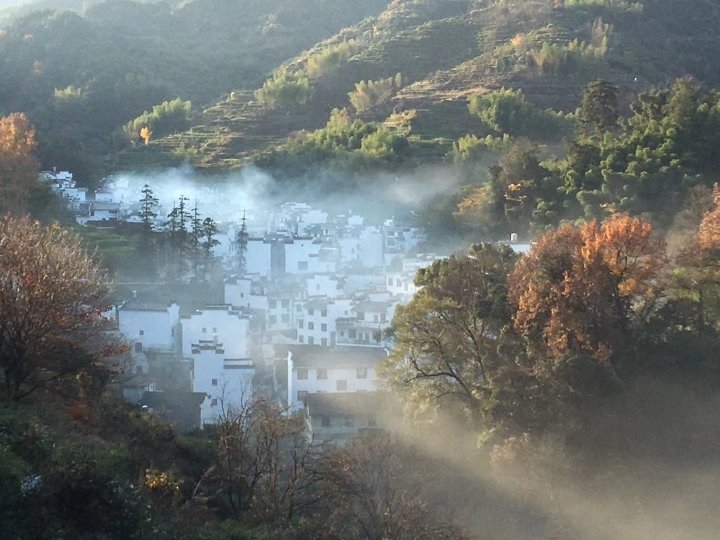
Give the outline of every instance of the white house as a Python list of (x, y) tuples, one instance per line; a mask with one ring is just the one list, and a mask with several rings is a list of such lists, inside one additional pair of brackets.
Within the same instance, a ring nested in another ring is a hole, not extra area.
[(173, 303), (167, 305), (127, 302), (118, 309), (117, 316), (120, 331), (133, 345), (134, 350), (140, 352), (145, 349), (160, 352), (174, 353), (180, 351), (180, 305)]
[(183, 316), (181, 320), (182, 330), (182, 354), (186, 357), (190, 357), (194, 345), (201, 342), (224, 343), (224, 354), (232, 358), (250, 358), (249, 328), (250, 316), (229, 305), (219, 305), (217, 306), (208, 306), (188, 316)]
[(285, 269), (285, 273), (290, 274), (299, 274), (316, 273), (335, 272), (337, 264), (335, 258), (335, 252), (328, 250), (321, 240), (308, 237), (297, 237), (286, 242), (284, 246)]
[(289, 405), (295, 408), (302, 408), (307, 395), (319, 393), (372, 392), (378, 390), (378, 379), (376, 373), (376, 363), (387, 355), (387, 351), (381, 349), (341, 347), (335, 348), (301, 345), (294, 345), (289, 347), (287, 354), (287, 400)]
[(353, 305), (348, 316), (340, 318), (336, 321), (337, 333), (337, 345), (350, 345), (362, 347), (374, 347), (383, 348), (390, 345), (389, 341), (386, 336), (385, 332), (391, 325), (398, 299), (381, 301), (363, 300)]
[(309, 394), (304, 398), (306, 412), (313, 443), (325, 443), (331, 441), (341, 446), (358, 433), (380, 431), (385, 429), (388, 424), (388, 420), (396, 416), (393, 412), (400, 410), (388, 392), (378, 391), (374, 392), (320, 393)]
[(272, 241), (261, 238), (249, 238), (245, 255), (246, 267), (246, 273), (251, 274), (256, 274), (263, 277), (270, 277), (272, 274)]
[(307, 295), (311, 297), (316, 296), (320, 296), (330, 298), (337, 298), (343, 295), (343, 288), (344, 284), (343, 280), (336, 275), (332, 274), (316, 274), (306, 280), (306, 287)]
[(415, 274), (414, 270), (409, 272), (392, 272), (386, 274), (386, 287), (388, 292), (392, 294), (408, 298), (415, 294), (418, 289), (414, 282)]
[(306, 302), (303, 306), (301, 313), (297, 315), (297, 340), (299, 344), (330, 346), (335, 345), (337, 332), (336, 321), (341, 317), (349, 317), (353, 300), (345, 298), (330, 299), (319, 297)]
[(192, 384), (192, 391), (205, 394), (206, 398), (201, 405), (201, 425), (217, 423), (221, 416), (234, 408), (240, 408), (246, 405), (252, 396), (253, 380), (255, 373), (255, 368), (250, 358), (233, 358), (226, 354), (222, 343), (203, 340), (192, 344), (191, 353), (193, 361)]

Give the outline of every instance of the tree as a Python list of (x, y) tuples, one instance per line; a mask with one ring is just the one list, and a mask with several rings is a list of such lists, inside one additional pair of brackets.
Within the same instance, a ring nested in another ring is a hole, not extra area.
[(376, 433), (371, 432), (354, 437), (345, 447), (328, 448), (325, 459), (320, 462), (320, 477), (327, 492), (331, 510), (326, 526), (334, 538), (365, 538), (371, 540), (393, 539), (404, 540), (459, 539), (464, 537), (456, 527), (434, 516), (420, 495), (422, 487), (428, 484), (427, 471), (423, 466), (427, 460), (415, 450), (404, 445), (383, 432)]
[(249, 234), (247, 230), (245, 212), (243, 216), (240, 229), (237, 234), (235, 241), (237, 253), (237, 270), (242, 277), (246, 271), (247, 261), (246, 256), (249, 238)]
[(381, 367), (382, 374), (417, 414), (438, 409), (465, 411), (472, 422), (492, 427), (497, 419), (496, 408), (507, 374), (522, 370), (502, 352), (505, 341), (505, 331), (511, 321), (506, 300), (506, 278), (515, 261), (515, 254), (508, 246), (473, 245), (467, 254), (457, 255), (435, 262), (426, 269), (418, 271), (415, 282), (421, 289), (407, 305), (398, 307), (393, 326), (395, 333), (395, 346), (391, 355)]
[(578, 120), (581, 130), (585, 135), (602, 134), (616, 124), (619, 116), (617, 110), (618, 88), (606, 81), (600, 79), (589, 84), (586, 88), (583, 94), (582, 104), (578, 112)]
[(579, 226), (563, 225), (539, 238), (528, 255), (522, 258), (508, 279), (509, 296), (516, 312), (513, 319), (515, 329), (525, 340), (530, 350), (529, 355), (539, 361), (538, 368), (542, 367), (542, 359), (548, 359), (547, 367), (554, 369), (566, 358), (576, 355), (587, 357), (612, 373), (633, 355), (633, 324), (641, 321), (647, 313), (655, 295), (659, 273), (665, 262), (663, 243), (652, 235), (652, 226), (646, 221), (623, 214), (615, 214), (603, 222), (592, 221)]
[(16, 113), (0, 119), (0, 214), (9, 211), (20, 215), (27, 209), (32, 189), (38, 186), (39, 164), (33, 154), (36, 148), (35, 131), (24, 114)]
[(99, 347), (90, 342), (97, 338), (103, 327), (102, 302), (108, 290), (107, 278), (92, 258), (83, 251), (76, 236), (57, 227), (46, 228), (28, 219), (6, 216), (0, 220), (0, 364), (5, 393), (16, 401), (49, 381), (70, 375), (76, 375), (93, 362)]
[(203, 253), (204, 271), (206, 275), (211, 268), (212, 256), (212, 249), (216, 246), (220, 245), (220, 242), (215, 238), (218, 232), (217, 224), (211, 217), (207, 217), (203, 220), (201, 230), (202, 236), (202, 240), (200, 244)]

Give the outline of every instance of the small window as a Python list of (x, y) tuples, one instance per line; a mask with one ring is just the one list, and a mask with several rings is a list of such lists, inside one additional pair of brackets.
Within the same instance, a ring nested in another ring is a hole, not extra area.
[(308, 378), (308, 369), (306, 368), (297, 368), (297, 379), (300, 380), (307, 380)]
[(314, 330), (314, 323), (312, 322), (308, 322), (308, 326), (307, 324), (308, 330)]
[(318, 368), (317, 371), (317, 379), (319, 380), (323, 380), (327, 379), (327, 369), (325, 368)]
[(302, 306), (301, 304), (297, 304), (296, 306), (296, 310), (297, 312), (301, 312), (302, 310)]
[(277, 306), (277, 301), (275, 300), (271, 300), (270, 299), (269, 304), (270, 309), (275, 309)]
[(142, 352), (143, 346), (144, 345), (140, 342), (136, 342), (134, 345), (134, 349), (136, 353), (138, 353)]
[(214, 334), (217, 333), (217, 329), (218, 328), (214, 327), (213, 326), (212, 331)]
[(323, 309), (322, 311), (321, 309), (321, 317), (327, 317), (327, 309)]
[(213, 407), (217, 406), (218, 402), (219, 401), (215, 398), (214, 397), (211, 401), (211, 406)]
[(218, 380), (214, 378), (213, 378), (211, 382), (212, 382), (212, 386), (217, 386), (218, 384)]
[(207, 333), (207, 328), (203, 327), (201, 330), (202, 333)]
[(139, 335), (142, 336), (144, 335), (144, 330), (139, 330)]
[(308, 344), (310, 345), (314, 345), (314, 337), (312, 336), (308, 336)]
[(175, 328), (171, 328), (171, 337), (175, 337)]
[(308, 392), (306, 391), (298, 391), (297, 394), (297, 400), (305, 402), (305, 401), (307, 398)]
[(314, 314), (314, 310), (313, 308), (309, 308), (308, 310), (308, 314), (309, 316), (313, 316)]
[(345, 391), (347, 391), (347, 380), (339, 380), (337, 381), (336, 382), (336, 390), (340, 392)]
[(304, 337), (303, 335), (299, 335), (298, 338), (298, 342), (302, 344), (303, 342), (304, 344)]
[(289, 299), (283, 299), (281, 302), (282, 309), (283, 308), (288, 308), (290, 303)]
[(367, 368), (363, 367), (356, 369), (356, 375), (358, 379), (366, 379), (367, 377)]
[(303, 320), (299, 320), (298, 323), (298, 328), (303, 329), (304, 327), (304, 322)]
[(323, 323), (321, 325), (321, 331), (326, 332), (327, 330), (327, 324)]

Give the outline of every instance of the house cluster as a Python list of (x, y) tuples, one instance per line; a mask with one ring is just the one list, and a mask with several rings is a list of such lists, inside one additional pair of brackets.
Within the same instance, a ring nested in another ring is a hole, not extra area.
[[(146, 303), (136, 296), (117, 306), (112, 313), (120, 333), (130, 344), (130, 355), (119, 380), (123, 396), (186, 427), (214, 424), (232, 409), (244, 408), (257, 394), (279, 400), (291, 411), (305, 414), (315, 440), (341, 441), (361, 430), (383, 429), (387, 421), (390, 396), (383, 390), (377, 374), (378, 363), (388, 355), (393, 345), (390, 328), (397, 306), (409, 300), (416, 291), (415, 272), (439, 258), (435, 255), (416, 253), (425, 237), (422, 230), (388, 219), (372, 224), (353, 212), (334, 215), (304, 203), (288, 202), (271, 212), (221, 222), (215, 254), (225, 271), (223, 304), (194, 309), (169, 299), (161, 305)], [(69, 173), (42, 173), (77, 213), (77, 222), (111, 224), (138, 220), (138, 196), (131, 196), (127, 186), (112, 184), (90, 195), (75, 186)], [(157, 230), (164, 228), (162, 207), (157, 209)]]

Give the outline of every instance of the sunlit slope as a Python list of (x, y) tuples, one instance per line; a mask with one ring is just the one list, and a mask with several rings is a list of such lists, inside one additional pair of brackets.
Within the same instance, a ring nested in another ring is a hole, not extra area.
[[(311, 92), (307, 101), (296, 107), (263, 107), (251, 93), (234, 93), (206, 110), (191, 131), (156, 141), (133, 156), (125, 156), (129, 163), (153, 159), (152, 155), (190, 159), (200, 166), (215, 167), (235, 166), (284, 141), (298, 131), (316, 129), (324, 124), (332, 107), (348, 107), (364, 120), (384, 121), (393, 111), (412, 111), (411, 133), (417, 140), (452, 140), (466, 133), (482, 131), (479, 122), (467, 113), (467, 96), (503, 87), (522, 88), (530, 102), (568, 112), (576, 107), (585, 84), (600, 77), (615, 83), (626, 98), (652, 85), (664, 84), (679, 76), (693, 76), (713, 86), (720, 80), (720, 35), (715, 31), (720, 20), (717, 4), (706, 0), (647, 0), (641, 3), (622, 0), (509, 0), (474, 2), (446, 0), (396, 0), (377, 16), (347, 28), (311, 48), (283, 66), (288, 72), (309, 74)], [(357, 82), (393, 77), (400, 72), (403, 85), (388, 99), (356, 112), (347, 98)], [(309, 64), (345, 43), (352, 43), (350, 55), (320, 73)]]

